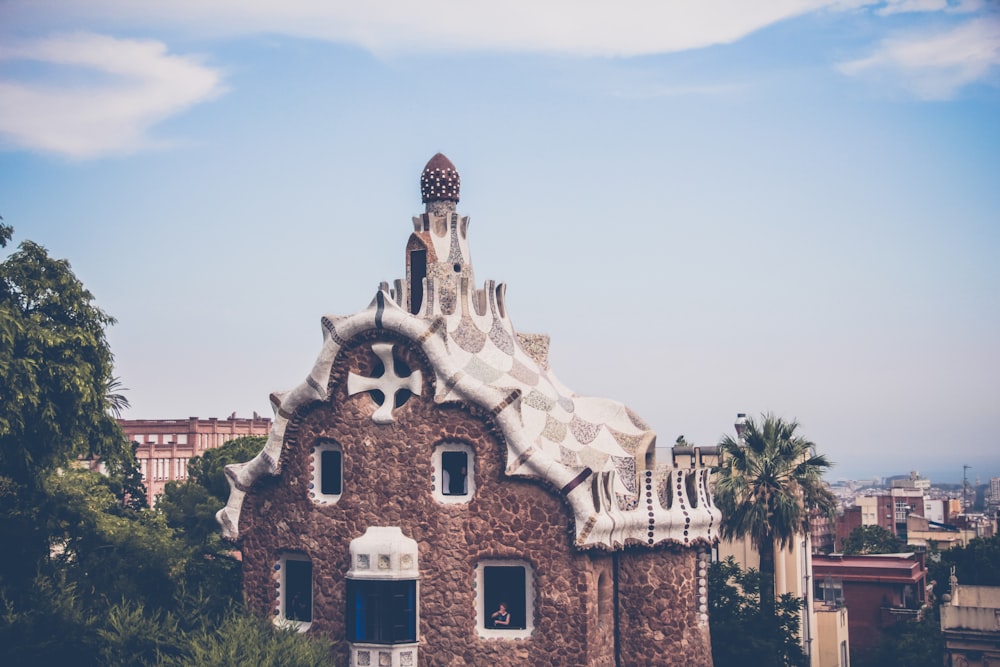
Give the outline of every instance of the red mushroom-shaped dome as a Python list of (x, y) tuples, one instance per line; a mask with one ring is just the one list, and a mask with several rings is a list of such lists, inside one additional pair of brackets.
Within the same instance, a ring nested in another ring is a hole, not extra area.
[(421, 188), (422, 202), (427, 203), (443, 201), (459, 202), (460, 178), (458, 173), (451, 161), (441, 153), (437, 153), (427, 163), (421, 175)]

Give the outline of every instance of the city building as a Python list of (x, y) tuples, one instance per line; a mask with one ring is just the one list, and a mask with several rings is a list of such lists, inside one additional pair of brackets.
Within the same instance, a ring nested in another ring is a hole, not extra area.
[(276, 415), (266, 446), (253, 461), (226, 467), (232, 495), (218, 516), (226, 538), (241, 538), (247, 605), (301, 631), (321, 631), (338, 642), (338, 665), (548, 665), (610, 667), (617, 665), (712, 665), (707, 609), (707, 568), (720, 517), (708, 491), (709, 468), (698, 463), (682, 468), (656, 458), (656, 434), (633, 411), (611, 399), (581, 396), (561, 385), (549, 365), (547, 336), (517, 332), (509, 316), (504, 286), (491, 281), (476, 290), (467, 234), (470, 220), (455, 213), (460, 177), (449, 160), (438, 153), (426, 166), (420, 179), (425, 212), (416, 218), (406, 246), (406, 278), (380, 286), (368, 308), (347, 317), (322, 317), (324, 341), (313, 369), (302, 386), (271, 397)]
[(131, 442), (138, 443), (136, 454), (151, 506), (162, 493), (168, 480), (186, 480), (188, 460), (202, 455), (204, 451), (218, 447), (235, 438), (251, 435), (266, 436), (270, 431), (271, 419), (253, 414), (252, 418), (237, 418), (235, 413), (226, 419), (190, 417), (186, 419), (118, 419), (119, 423)]
[(902, 620), (915, 620), (926, 600), (927, 574), (923, 554), (914, 553), (871, 555), (815, 554), (812, 559), (812, 567), (815, 598), (831, 604), (846, 606), (850, 613), (848, 623), (851, 647), (861, 653), (875, 648), (880, 640), (882, 629)]
[(924, 490), (913, 486), (893, 486), (888, 493), (883, 493), (859, 497), (856, 502), (861, 509), (861, 526), (878, 525), (892, 533), (903, 542), (907, 543), (907, 517), (912, 513), (921, 514), (924, 510)]
[(940, 622), (945, 644), (945, 656), (950, 667), (988, 667), (1000, 665), (1000, 587), (960, 585), (953, 574), (950, 579), (950, 592), (942, 596), (942, 604), (940, 608)]

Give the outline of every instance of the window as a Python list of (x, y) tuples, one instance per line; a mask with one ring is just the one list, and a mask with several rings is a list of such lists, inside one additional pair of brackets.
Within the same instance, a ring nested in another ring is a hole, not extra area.
[(815, 581), (814, 596), (814, 600), (830, 605), (843, 606), (844, 601), (842, 580), (826, 577)]
[(295, 554), (288, 554), (283, 556), (275, 568), (278, 572), (278, 598), (279, 606), (277, 618), (277, 624), (291, 623), (300, 631), (305, 631), (312, 622), (312, 563), (306, 556)]
[(412, 643), (417, 641), (416, 630), (416, 580), (391, 580), (347, 579), (347, 627), (348, 641), (353, 642), (383, 644)]
[(517, 561), (483, 561), (477, 567), (477, 600), (480, 636), (495, 638), (517, 638), (530, 636), (533, 626), (533, 593), (532, 570), (528, 564)]
[(313, 471), (312, 478), (309, 488), (310, 497), (317, 503), (323, 504), (336, 502), (342, 493), (343, 481), (343, 471), (342, 450), (339, 444), (331, 440), (318, 442), (312, 449), (312, 465)]
[(474, 476), (474, 457), (472, 447), (464, 443), (456, 442), (446, 442), (438, 445), (433, 453), (434, 484), (433, 492), (436, 499), (444, 503), (465, 503), (469, 501), (475, 491)]
[(446, 451), (441, 453), (442, 461), (442, 487), (441, 491), (443, 495), (468, 495), (468, 453), (458, 451)]

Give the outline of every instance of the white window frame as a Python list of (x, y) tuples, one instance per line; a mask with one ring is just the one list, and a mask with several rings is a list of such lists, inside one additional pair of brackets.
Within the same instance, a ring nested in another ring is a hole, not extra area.
[[(442, 504), (467, 504), (475, 494), (475, 473), (476, 461), (474, 448), (465, 442), (457, 441), (443, 441), (434, 446), (432, 458), (433, 475), (432, 480), (432, 491), (434, 499)], [(460, 452), (466, 454), (468, 463), (466, 480), (467, 484), (467, 493), (458, 495), (444, 494), (442, 490), (444, 471), (442, 467), (442, 455), (446, 452)]]
[[(333, 440), (321, 440), (314, 444), (311, 451), (312, 465), (312, 477), (309, 490), (309, 494), (312, 501), (321, 505), (334, 504), (343, 496), (344, 486), (343, 470), (344, 466), (344, 456), (343, 449), (340, 444)], [(340, 473), (340, 494), (322, 494), (322, 454), (327, 451), (339, 451), (341, 456)]]
[[(286, 595), (287, 587), (286, 583), (287, 565), (288, 561), (307, 562), (312, 568), (312, 561), (308, 556), (298, 553), (282, 553), (275, 567), (275, 575), (277, 586), (276, 612), (274, 616), (274, 624), (281, 628), (291, 628), (300, 633), (304, 633), (311, 627), (312, 621), (308, 622), (288, 619), (286, 609)], [(315, 572), (311, 570), (310, 585), (310, 600), (311, 604), (310, 615), (311, 620), (315, 618)]]
[[(519, 560), (482, 560), (477, 563), (475, 572), (476, 580), (477, 630), (480, 637), (490, 639), (523, 639), (531, 636), (533, 632), (535, 587), (533, 569), (529, 563)], [(525, 629), (497, 629), (487, 627), (486, 620), (489, 614), (494, 610), (485, 610), (485, 567), (522, 567), (525, 572)]]

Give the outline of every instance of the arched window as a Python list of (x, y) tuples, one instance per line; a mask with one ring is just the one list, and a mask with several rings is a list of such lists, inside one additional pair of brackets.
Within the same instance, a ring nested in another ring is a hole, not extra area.
[(342, 449), (339, 444), (331, 440), (323, 440), (316, 443), (311, 452), (312, 458), (312, 477), (309, 488), (310, 496), (314, 502), (321, 504), (335, 503), (341, 496), (343, 489), (343, 472)]

